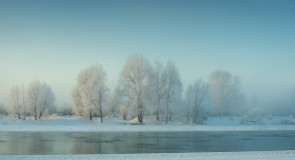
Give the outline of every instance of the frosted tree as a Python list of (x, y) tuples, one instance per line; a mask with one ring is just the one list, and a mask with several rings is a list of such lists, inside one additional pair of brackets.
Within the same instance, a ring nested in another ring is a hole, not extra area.
[(166, 114), (165, 118), (165, 122), (168, 123), (168, 120), (172, 120), (171, 119), (172, 114), (171, 105), (172, 107), (174, 102), (177, 102), (178, 99), (181, 99), (182, 89), (182, 82), (181, 82), (179, 74), (174, 62), (168, 61), (167, 64), (164, 69), (163, 73), (164, 95), (166, 103), (166, 110), (165, 114)]
[(86, 107), (84, 107), (82, 102), (82, 98), (79, 91), (79, 87), (77, 86), (73, 89), (72, 94), (73, 110), (75, 114), (79, 116), (84, 115), (83, 110)]
[(150, 82), (151, 98), (154, 106), (155, 106), (156, 118), (159, 122), (161, 109), (161, 104), (163, 100), (164, 96), (164, 87), (163, 70), (164, 69), (162, 63), (156, 61), (154, 65), (153, 64), (151, 72)]
[(188, 94), (190, 94), (189, 98), (191, 99), (190, 102), (191, 105), (193, 110), (192, 109), (193, 117), (193, 123), (197, 123), (197, 119), (199, 114), (200, 109), (206, 98), (208, 92), (209, 86), (201, 80), (198, 80), (193, 83), (195, 84), (189, 85), (188, 91)]
[(32, 82), (31, 83), (28, 88), (28, 102), (30, 106), (31, 110), (31, 114), (32, 114), (35, 120), (37, 120), (39, 105), (40, 107), (41, 88), (40, 90), (41, 84), (42, 83), (38, 80), (36, 80)]
[(25, 87), (23, 83), (21, 87), (21, 91), (22, 105), (23, 113), (24, 121), (26, 118), (26, 96), (25, 98), (26, 94), (25, 91)]
[(187, 88), (185, 94), (185, 98), (187, 109), (186, 108), (187, 114), (186, 113), (187, 117), (187, 122), (191, 121), (190, 120), (190, 118), (191, 112), (190, 114), (191, 110), (193, 101), (193, 87), (191, 83)]
[(123, 120), (127, 120), (128, 114), (132, 115), (132, 112), (129, 112), (129, 107), (131, 111), (132, 110), (131, 105), (133, 103), (131, 103), (133, 99), (132, 98), (130, 95), (129, 91), (123, 86), (119, 84), (120, 85), (116, 88), (115, 93), (116, 91), (116, 101), (119, 113), (120, 113), (123, 119)]
[(9, 104), (9, 112), (16, 115), (18, 118), (19, 119), (21, 118), (21, 114), (24, 113), (25, 102), (25, 98), (24, 89), (19, 89), (21, 88), (17, 85), (15, 86), (13, 86), (10, 91)]
[(209, 78), (210, 91), (210, 95), (215, 114), (228, 115), (232, 111), (234, 106), (235, 106), (241, 102), (243, 96), (240, 92), (240, 86), (241, 82), (238, 76), (232, 76), (232, 74), (226, 71), (219, 71), (219, 70), (212, 73), (211, 74)]
[(35, 120), (38, 118), (40, 119), (43, 115), (47, 115), (55, 106), (55, 96), (50, 86), (45, 83), (42, 83), (38, 80), (32, 81), (28, 88), (28, 102), (30, 106), (32, 115), (34, 116)]
[(150, 65), (148, 61), (141, 55), (136, 54), (134, 55), (129, 57), (121, 72), (120, 79), (120, 85), (122, 89), (122, 92), (125, 92), (129, 100), (126, 101), (130, 102), (132, 102), (127, 104), (134, 104), (135, 106), (136, 114), (138, 118), (138, 122), (143, 123), (143, 119), (145, 110), (146, 101), (148, 96), (147, 96), (149, 84), (148, 79), (150, 75)]
[(107, 86), (106, 85), (106, 74), (101, 65), (96, 64), (92, 66), (81, 71), (78, 77), (78, 83), (77, 87), (73, 90), (72, 97), (76, 112), (80, 112), (80, 110), (83, 110), (83, 114), (88, 114), (90, 119), (91, 121), (92, 119), (93, 113), (96, 109), (100, 114), (101, 120), (102, 123), (103, 121), (103, 111), (107, 96), (108, 90), (109, 90)]
[(55, 106), (55, 96), (50, 86), (45, 83), (43, 83), (41, 87), (41, 93), (39, 111), (39, 120), (43, 115), (47, 115), (50, 111), (54, 110)]
[[(120, 111), (119, 111), (122, 116), (123, 120), (127, 120), (128, 112), (128, 110), (127, 105), (122, 104), (120, 107)], [(128, 103), (127, 102), (127, 104), (128, 104)]]

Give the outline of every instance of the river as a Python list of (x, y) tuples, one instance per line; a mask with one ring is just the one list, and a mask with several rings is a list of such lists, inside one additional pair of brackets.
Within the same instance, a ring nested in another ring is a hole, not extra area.
[(295, 131), (243, 131), (239, 132), (233, 131), (228, 131), (226, 132), (0, 132), (0, 154), (108, 154), (112, 153), (117, 154), (126, 153), (124, 154), (137, 153), (171, 153), (194, 152), (223, 152), (246, 151), (288, 150), (295, 150)]

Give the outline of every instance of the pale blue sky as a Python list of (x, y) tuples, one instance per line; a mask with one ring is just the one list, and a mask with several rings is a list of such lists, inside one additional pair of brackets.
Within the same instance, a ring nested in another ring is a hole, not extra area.
[(136, 53), (142, 54), (152, 62), (157, 59), (164, 62), (170, 59), (177, 63), (184, 86), (198, 78), (206, 80), (211, 72), (218, 69), (226, 70), (241, 77), (244, 91), (248, 93), (270, 93), (279, 91), (286, 92), (291, 87), (295, 85), (295, 0), (234, 0), (230, 1), (210, 0), (177, 1), (167, 0), (154, 1), (150, 0), (142, 1), (134, 0), (102, 1), (86, 0), (82, 1), (72, 0), (65, 1), (61, 0), (33, 1), (10, 0), (4, 1), (0, 0), (0, 101), (6, 101), (12, 85), (23, 83), (27, 84), (34, 79), (45, 81), (52, 86), (59, 103), (71, 101), (71, 90), (75, 86), (78, 73), (84, 68), (97, 63), (102, 64), (107, 72), (108, 76), (108, 83), (111, 89), (117, 84), (119, 74), (129, 55)]

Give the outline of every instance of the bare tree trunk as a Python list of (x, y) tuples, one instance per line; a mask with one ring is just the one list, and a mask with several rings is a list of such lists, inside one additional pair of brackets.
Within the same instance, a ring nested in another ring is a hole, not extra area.
[(100, 94), (99, 106), (99, 110), (101, 119), (101, 123), (103, 123), (103, 119), (102, 106), (102, 95)]
[(90, 113), (90, 120), (92, 120), (92, 111), (90, 111), (89, 115)]
[(124, 113), (123, 115), (123, 119), (126, 120), (127, 120), (127, 114)]
[(41, 110), (39, 114), (39, 120), (41, 118), (43, 113), (42, 112)]
[[(201, 101), (200, 104), (199, 103), (196, 109), (196, 121), (197, 121), (199, 114), (201, 105)], [(202, 122), (201, 121), (201, 123), (202, 123)]]
[(22, 101), (23, 113), (24, 119), (25, 121), (25, 115), (26, 117), (25, 113), (26, 115), (25, 110), (25, 88), (23, 83), (22, 88)]
[(140, 97), (138, 95), (137, 102), (137, 108), (138, 112), (137, 110), (138, 114), (138, 121), (139, 123), (143, 123), (143, 117), (142, 119), (143, 115), (142, 111), (143, 113), (142, 109), (143, 111), (143, 106), (142, 106)]
[(200, 107), (200, 103), (202, 102), (200, 102), (194, 106), (194, 111), (193, 115), (194, 113), (193, 118), (193, 123), (197, 123), (198, 116)]
[(42, 112), (40, 110), (39, 116), (39, 120), (42, 116)]
[(34, 111), (34, 115), (36, 121), (37, 119), (37, 108), (35, 104)]
[(193, 119), (193, 123), (196, 123), (197, 114), (196, 116), (197, 112), (196, 114), (196, 109), (197, 105), (196, 107), (196, 101), (194, 105)]
[(140, 121), (138, 122), (143, 123), (143, 116), (141, 112), (139, 116), (140, 117)]
[(140, 119), (141, 117), (140, 121), (141, 119), (140, 123), (143, 123), (143, 115), (142, 106), (140, 112)]
[(140, 109), (138, 116), (138, 121), (141, 123), (143, 123), (143, 115), (141, 110)]
[(23, 115), (24, 113), (23, 117), (24, 115), (24, 121), (26, 118), (25, 108), (25, 106), (23, 111), (24, 111)]
[(188, 103), (187, 110), (187, 120), (188, 124), (190, 120), (190, 114), (189, 110), (190, 104), (189, 106), (190, 102), (190, 98), (188, 98), (188, 102), (186, 103)]
[(157, 113), (156, 111), (157, 117), (156, 118), (158, 122), (159, 120), (159, 112), (160, 100), (158, 98), (157, 107)]
[(138, 109), (139, 107), (138, 116), (138, 121), (141, 123), (143, 123), (142, 118), (143, 115), (142, 110), (142, 106), (139, 98), (138, 101)]
[(166, 118), (165, 116), (166, 120), (165, 118), (166, 124), (168, 123), (168, 119), (169, 109), (169, 99), (167, 99), (166, 113)]
[(157, 115), (156, 120), (159, 121), (159, 110), (157, 110), (156, 115)]
[(100, 113), (101, 119), (101, 123), (103, 123), (103, 118), (102, 111), (102, 107), (100, 105)]
[(196, 108), (194, 108), (193, 119), (193, 123), (196, 123), (197, 117)]

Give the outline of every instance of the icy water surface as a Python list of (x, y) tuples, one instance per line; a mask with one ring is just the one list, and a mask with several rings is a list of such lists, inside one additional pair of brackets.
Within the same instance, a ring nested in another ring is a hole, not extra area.
[(0, 154), (79, 154), (130, 153), (163, 153), (198, 152), (218, 152), (241, 151), (255, 151), (278, 150), (295, 150), (295, 131), (259, 131), (237, 132), (228, 131), (230, 132), (122, 132), (124, 133), (116, 132), (112, 133), (108, 132), (77, 132), (73, 133), (69, 132), (0, 132)]

